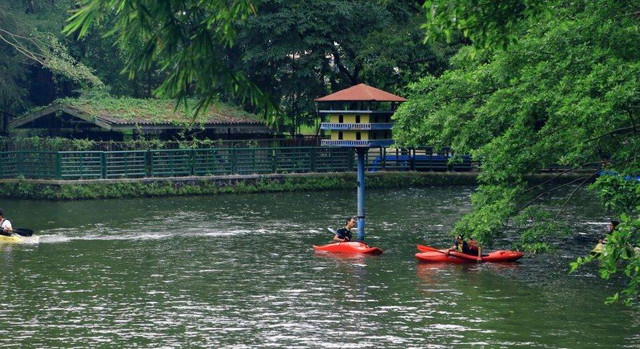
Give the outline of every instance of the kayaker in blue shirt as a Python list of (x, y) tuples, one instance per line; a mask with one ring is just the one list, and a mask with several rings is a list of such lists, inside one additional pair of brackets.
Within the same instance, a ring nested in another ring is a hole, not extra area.
[(333, 239), (334, 242), (346, 242), (351, 241), (352, 237), (351, 229), (357, 225), (356, 219), (353, 217), (351, 217), (346, 220), (346, 225), (342, 228), (338, 229)]
[(8, 236), (11, 236), (11, 234), (13, 230), (12, 225), (10, 221), (4, 218), (3, 211), (0, 207), (0, 234)]

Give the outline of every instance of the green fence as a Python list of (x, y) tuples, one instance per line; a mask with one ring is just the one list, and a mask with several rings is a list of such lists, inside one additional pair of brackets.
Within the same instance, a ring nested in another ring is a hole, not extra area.
[[(273, 148), (230, 148), (120, 151), (63, 151), (55, 152), (33, 151), (20, 151), (0, 152), (0, 178), (57, 179), (97, 179), (194, 176), (245, 174), (293, 173), (316, 172), (342, 172), (355, 170), (355, 151), (351, 148), (313, 147), (277, 147)], [(471, 160), (467, 157), (462, 157), (460, 162), (450, 164), (449, 155), (433, 155), (430, 149), (400, 149), (370, 148), (366, 157), (367, 171), (390, 170), (400, 171), (407, 170), (471, 170)]]

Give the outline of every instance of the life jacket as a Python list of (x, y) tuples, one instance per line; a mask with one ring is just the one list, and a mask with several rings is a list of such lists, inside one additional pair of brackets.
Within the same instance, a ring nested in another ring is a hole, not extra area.
[(604, 244), (600, 242), (590, 251), (590, 253), (591, 255), (598, 256), (603, 252), (604, 248)]
[(337, 231), (337, 236), (342, 239), (346, 238), (349, 241), (353, 240), (352, 239), (352, 235), (351, 231), (345, 228), (342, 228)]

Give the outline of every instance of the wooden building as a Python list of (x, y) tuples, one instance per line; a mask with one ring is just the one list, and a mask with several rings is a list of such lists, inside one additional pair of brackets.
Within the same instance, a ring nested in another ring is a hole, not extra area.
[(400, 103), (406, 101), (406, 99), (364, 84), (360, 84), (314, 100), (318, 103), (318, 114), (325, 120), (330, 120), (321, 124), (321, 129), (328, 131), (330, 136), (330, 140), (323, 140), (321, 145), (332, 146), (359, 147), (385, 147), (393, 144), (391, 131), (392, 127), (391, 117)]
[(254, 115), (218, 102), (196, 116), (182, 106), (176, 108), (173, 100), (119, 98), (108, 98), (102, 97), (97, 99), (85, 98), (68, 98), (56, 101), (50, 105), (39, 110), (28, 113), (9, 122), (8, 128), (9, 134), (16, 134), (96, 140), (101, 141), (109, 140), (118, 141), (140, 137), (170, 140), (185, 137), (194, 137), (204, 139), (239, 139), (266, 138), (273, 135), (273, 131)]

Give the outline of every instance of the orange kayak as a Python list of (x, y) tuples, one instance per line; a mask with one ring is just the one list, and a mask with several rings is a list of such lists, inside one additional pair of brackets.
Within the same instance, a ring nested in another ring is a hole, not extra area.
[(320, 246), (313, 245), (314, 250), (332, 253), (354, 253), (367, 254), (378, 255), (383, 253), (382, 249), (376, 247), (372, 247), (364, 243), (360, 242), (339, 242)]
[[(447, 249), (440, 250), (431, 246), (418, 245), (417, 248), (421, 251), (414, 256), (421, 261), (430, 262), (439, 262), (458, 263), (477, 262), (477, 255), (471, 255), (454, 251), (449, 251), (449, 255), (447, 255)], [(522, 253), (518, 251), (498, 250), (482, 256), (482, 262), (513, 262), (523, 257)]]

